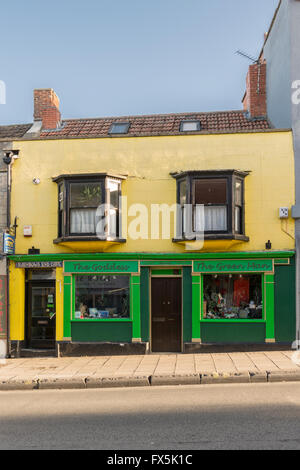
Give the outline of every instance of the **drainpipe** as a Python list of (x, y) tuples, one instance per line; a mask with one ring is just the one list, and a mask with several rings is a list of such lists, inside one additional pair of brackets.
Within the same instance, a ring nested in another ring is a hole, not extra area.
[[(19, 150), (5, 151), (5, 156), (2, 161), (7, 165), (7, 205), (6, 209), (7, 213), (7, 229), (10, 233), (11, 221), (11, 166), (15, 158), (18, 158)], [(10, 316), (9, 285), (9, 271), (10, 261), (6, 253), (6, 278), (7, 300), (7, 308), (6, 306), (7, 314), (7, 357), (11, 357), (11, 352), (10, 329)], [(16, 222), (15, 224), (15, 231), (16, 229)]]

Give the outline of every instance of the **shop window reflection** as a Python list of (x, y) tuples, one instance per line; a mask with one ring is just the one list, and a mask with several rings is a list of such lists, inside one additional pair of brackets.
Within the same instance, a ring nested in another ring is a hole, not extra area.
[(107, 319), (130, 318), (130, 303), (129, 286), (130, 276), (120, 275), (96, 275), (92, 276), (86, 275), (79, 275), (75, 277), (75, 306), (74, 319)]
[(247, 320), (263, 318), (262, 291), (262, 276), (257, 274), (234, 274), (220, 275), (217, 274), (213, 275), (204, 275), (203, 286), (204, 293), (203, 306), (203, 319), (240, 319)]

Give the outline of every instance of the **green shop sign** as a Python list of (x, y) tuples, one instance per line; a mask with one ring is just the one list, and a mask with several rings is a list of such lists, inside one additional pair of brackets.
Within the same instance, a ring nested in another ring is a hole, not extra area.
[(252, 272), (273, 272), (273, 260), (269, 259), (265, 260), (260, 259), (258, 260), (225, 260), (221, 261), (219, 260), (197, 261), (193, 261), (193, 273), (215, 273)]
[(139, 266), (138, 261), (64, 261), (64, 272), (67, 273), (139, 273)]

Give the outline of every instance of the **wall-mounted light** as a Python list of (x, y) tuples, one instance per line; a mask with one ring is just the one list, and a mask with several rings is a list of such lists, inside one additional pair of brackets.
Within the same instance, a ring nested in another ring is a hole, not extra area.
[(14, 159), (19, 158), (19, 150), (6, 150), (5, 152), (5, 156), (3, 158), (3, 162), (7, 165), (11, 164), (14, 160)]
[(34, 182), (32, 183), (36, 185), (40, 184), (40, 179), (38, 178), (33, 178), (32, 182)]
[(268, 241), (265, 245), (266, 250), (271, 250), (272, 248), (272, 244), (270, 240), (268, 240)]

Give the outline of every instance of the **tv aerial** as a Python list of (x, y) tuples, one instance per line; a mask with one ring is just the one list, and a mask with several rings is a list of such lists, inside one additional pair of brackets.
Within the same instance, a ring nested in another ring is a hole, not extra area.
[(258, 63), (259, 59), (257, 59), (250, 55), (240, 50), (237, 50), (236, 53), (237, 54), (249, 60), (254, 63)]

